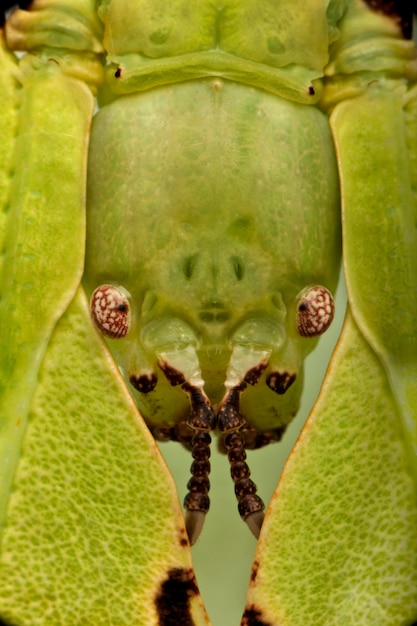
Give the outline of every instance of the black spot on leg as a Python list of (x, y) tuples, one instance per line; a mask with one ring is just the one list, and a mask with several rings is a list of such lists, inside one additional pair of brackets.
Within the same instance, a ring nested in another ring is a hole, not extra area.
[(266, 368), (268, 364), (267, 360), (262, 361), (255, 366), (248, 370), (244, 378), (244, 382), (253, 386), (257, 384), (259, 380)]
[(262, 612), (256, 608), (252, 605), (252, 606), (247, 608), (244, 613), (241, 622), (241, 626), (273, 626), (268, 622), (264, 621), (262, 618)]
[(255, 443), (252, 447), (252, 449), (258, 449), (266, 446), (281, 440), (283, 435), (286, 430), (286, 425), (282, 425), (274, 429), (267, 431), (259, 433), (256, 438)]
[(288, 389), (296, 380), (296, 373), (282, 372), (275, 371), (268, 375), (266, 382), (269, 388), (273, 391), (280, 395), (284, 394)]
[(134, 375), (130, 375), (129, 381), (136, 390), (140, 392), (145, 394), (153, 391), (157, 383), (157, 379), (156, 374), (152, 373), (150, 374), (142, 374), (138, 376)]
[(173, 427), (164, 425), (160, 426), (155, 426), (149, 425), (149, 429), (153, 436), (156, 441), (177, 441), (175, 430)]
[(170, 570), (166, 579), (161, 583), (160, 588), (155, 599), (155, 604), (158, 615), (158, 626), (194, 626), (194, 622), (191, 615), (190, 604), (192, 598), (197, 596), (199, 592), (194, 575), (193, 571), (179, 568), (175, 568)]
[(165, 361), (161, 361), (157, 363), (159, 367), (163, 372), (168, 381), (172, 386), (176, 386), (181, 385), (185, 383), (185, 378), (184, 374), (175, 368)]

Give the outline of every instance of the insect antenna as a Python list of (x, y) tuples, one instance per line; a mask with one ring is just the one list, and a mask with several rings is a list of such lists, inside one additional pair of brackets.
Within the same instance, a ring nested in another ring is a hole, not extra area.
[(264, 517), (264, 510), (265, 506), (261, 498), (256, 494), (257, 486), (250, 478), (250, 469), (246, 462), (245, 439), (240, 429), (247, 424), (240, 412), (239, 405), (240, 395), (247, 387), (247, 382), (241, 382), (227, 392), (218, 415), (218, 426), (220, 431), (227, 434), (224, 442), (227, 452), (231, 474), (235, 487), (235, 494), (238, 501), (238, 508), (240, 516), (247, 524), (252, 533), (258, 538)]
[(195, 543), (200, 534), (205, 520), (205, 516), (209, 509), (210, 501), (208, 493), (210, 488), (209, 474), (211, 468), (209, 459), (211, 453), (210, 449), (211, 437), (208, 432), (200, 431), (195, 434), (191, 440), (193, 461), (190, 470), (192, 475), (187, 485), (189, 491), (184, 499), (184, 506), (186, 510), (185, 520), (187, 532), (191, 546)]
[(210, 468), (210, 450), (211, 438), (209, 431), (214, 429), (216, 424), (216, 417), (206, 395), (201, 388), (193, 386), (189, 383), (183, 383), (182, 388), (189, 396), (191, 404), (191, 414), (187, 421), (188, 425), (196, 431), (191, 440), (193, 462), (190, 469), (191, 477), (187, 485), (189, 491), (185, 497), (184, 504), (186, 511), (185, 520), (187, 532), (191, 545), (195, 543), (203, 527), (205, 516), (209, 509), (210, 503), (209, 495), (210, 483), (209, 478)]

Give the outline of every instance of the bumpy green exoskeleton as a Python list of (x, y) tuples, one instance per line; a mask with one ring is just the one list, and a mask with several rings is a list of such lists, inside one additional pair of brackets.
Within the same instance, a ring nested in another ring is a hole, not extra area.
[[(89, 294), (91, 319), (104, 336), (155, 439), (175, 439), (191, 449), (194, 459), (186, 502), (188, 538), (195, 542), (208, 509), (210, 433), (216, 429), (228, 455), (240, 512), (257, 537), (263, 521), (263, 504), (250, 477), (244, 451), (279, 440), (298, 409), (303, 381), (303, 362), (331, 321), (343, 237), (345, 270), (351, 310), (317, 405), (292, 456), (264, 524), (242, 624), (409, 624), (417, 615), (416, 402), (416, 147), (416, 46), (402, 37), (399, 20), (370, 10), (363, 0), (202, 1), (128, 1), (38, 0), (29, 11), (13, 12), (7, 26), (7, 45), (30, 52), (19, 64), (6, 52), (2, 62), (7, 123), (2, 126), (7, 165), (0, 187), (5, 208), (0, 314), (1, 417), (0, 552), (0, 618), (13, 623), (68, 626), (79, 624), (207, 624), (191, 569), (188, 544), (169, 477), (114, 362), (90, 321), (80, 282), (84, 256), (84, 208), (88, 209), (84, 287)], [(89, 135), (93, 94), (98, 88), (100, 106)], [(107, 53), (107, 87), (101, 88), (103, 52)], [(376, 531), (370, 539), (364, 530), (369, 519)]]
[[(103, 109), (95, 119), (90, 147), (86, 280), (90, 289), (98, 287), (92, 298), (92, 313), (105, 335), (116, 337), (111, 345), (128, 379), (138, 391), (138, 405), (156, 437), (171, 437), (198, 447), (216, 425), (223, 435), (243, 430), (246, 445), (256, 447), (279, 438), (297, 411), (302, 387), (302, 360), (315, 343), (311, 338), (327, 327), (332, 317), (332, 300), (325, 289), (307, 290), (317, 284), (334, 287), (339, 267), (339, 192), (335, 158), (327, 118), (315, 108), (283, 100), (259, 90), (215, 78), (162, 87), (145, 94), (126, 96)], [(260, 511), (252, 493), (244, 493), (239, 502), (243, 517)], [(201, 508), (197, 496), (188, 506), (204, 512), (207, 495), (203, 492)], [(109, 285), (123, 290), (120, 304)], [(321, 184), (316, 185), (315, 168), (324, 173)], [(115, 171), (124, 172), (120, 182), (114, 187)], [(119, 336), (118, 317), (126, 321)]]
[[(126, 22), (117, 5), (102, 8), (106, 23), (104, 39), (112, 63), (111, 87), (126, 95), (103, 109), (95, 119), (90, 150), (86, 276), (95, 321), (104, 334), (115, 339), (111, 346), (129, 381), (138, 391), (138, 404), (155, 437), (177, 439), (193, 447), (193, 476), (186, 502), (189, 535), (194, 542), (208, 506), (208, 458), (209, 432), (217, 427), (228, 450), (241, 514), (258, 536), (263, 507), (245, 464), (243, 447), (258, 447), (279, 438), (297, 411), (302, 387), (302, 361), (315, 344), (313, 338), (325, 330), (332, 320), (333, 302), (327, 288), (334, 289), (339, 265), (339, 193), (336, 163), (327, 117), (312, 105), (319, 100), (320, 85), (312, 86), (319, 73), (307, 66), (322, 67), (327, 51), (322, 42), (328, 30), (324, 13), (307, 53), (301, 49), (305, 42), (294, 43), (292, 58), (300, 57), (296, 72), (287, 73), (276, 60), (283, 43), (273, 33), (284, 11), (287, 18), (298, 8), (278, 7), (271, 23), (268, 8), (258, 14), (258, 27), (272, 31), (261, 47), (254, 41), (250, 18), (255, 8), (250, 2), (245, 7), (204, 5), (183, 19), (179, 2), (152, 32), (159, 9), (156, 5), (138, 6)], [(208, 37), (197, 43), (189, 32), (178, 48), (178, 34), (202, 25)], [(239, 34), (230, 31), (235, 19), (241, 20)], [(143, 42), (134, 55), (132, 41)], [(115, 172), (123, 173), (115, 185)]]

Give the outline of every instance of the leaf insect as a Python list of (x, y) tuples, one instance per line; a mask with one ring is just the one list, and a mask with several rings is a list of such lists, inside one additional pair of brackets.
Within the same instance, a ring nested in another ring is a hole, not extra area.
[[(113, 387), (108, 400), (131, 416), (136, 414), (105, 346), (109, 348), (154, 439), (182, 443), (194, 457), (185, 505), (188, 538), (175, 534), (181, 549), (198, 539), (209, 507), (210, 447), (213, 431), (229, 462), (240, 514), (257, 538), (264, 522), (264, 504), (251, 477), (245, 452), (280, 440), (299, 408), (303, 382), (303, 362), (332, 322), (342, 249), (351, 311), (359, 333), (379, 360), (400, 417), (412, 477), (417, 475), (415, 400), (415, 273), (417, 252), (415, 226), (415, 155), (417, 54), (410, 37), (410, 14), (389, 3), (359, 0), (263, 1), (227, 2), (149, 1), (34, 0), (28, 10), (16, 9), (5, 23), (4, 77), (7, 111), (4, 117), (5, 175), (0, 188), (5, 209), (0, 313), (2, 406), (0, 519), (5, 530), (1, 567), (7, 570), (14, 538), (11, 517), (18, 509), (26, 482), (29, 494), (43, 493), (38, 483), (30, 489), (30, 477), (50, 466), (36, 430), (54, 402), (44, 400), (68, 361), (65, 378), (100, 414), (106, 401), (84, 369), (86, 362)], [(197, 594), (188, 567), (171, 559), (157, 590), (150, 592), (152, 610), (169, 604), (161, 591), (182, 585), (188, 617), (192, 613), (187, 598)], [(141, 420), (129, 416), (142, 456), (137, 472), (156, 467), (146, 454), (153, 445)], [(161, 508), (160, 526), (168, 528), (154, 561), (169, 553), (167, 534), (173, 532), (169, 498)], [(256, 601), (246, 609), (243, 624), (262, 623)], [(61, 405), (68, 406), (68, 421), (77, 413), (75, 393), (68, 392)], [(86, 317), (84, 290), (88, 296), (91, 319), (104, 340), (98, 339)], [(369, 182), (376, 162), (381, 169), (380, 183)], [(369, 226), (378, 227), (378, 246), (372, 245)], [(27, 53), (19, 63), (10, 55), (11, 49)], [(114, 466), (130, 461), (129, 447)], [(372, 107), (384, 124), (370, 123)], [(116, 456), (122, 447), (110, 442), (102, 435)], [(100, 110), (93, 116), (93, 95), (97, 95)], [(394, 304), (402, 323), (396, 323), (391, 312)], [(4, 598), (13, 593), (6, 577)], [(91, 447), (84, 457), (100, 457)]]

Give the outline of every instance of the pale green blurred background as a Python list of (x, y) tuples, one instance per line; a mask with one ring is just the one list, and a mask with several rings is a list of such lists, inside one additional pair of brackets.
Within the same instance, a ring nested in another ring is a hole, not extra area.
[[(218, 453), (215, 443), (212, 447), (211, 506), (200, 538), (192, 550), (196, 576), (205, 605), (214, 626), (239, 626), (244, 606), (256, 541), (239, 516), (227, 459)], [(317, 348), (306, 361), (305, 385), (300, 412), (287, 431), (282, 441), (260, 450), (247, 452), (253, 480), (257, 483), (259, 495), (268, 502), (278, 481), (283, 465), (291, 450), (317, 396), (334, 346), (342, 326), (346, 305), (345, 285), (341, 282), (336, 295), (336, 317), (331, 327), (321, 339)], [(186, 485), (190, 477), (189, 470), (192, 460), (190, 454), (178, 444), (168, 443), (159, 446), (174, 476), (181, 504), (187, 490)]]

